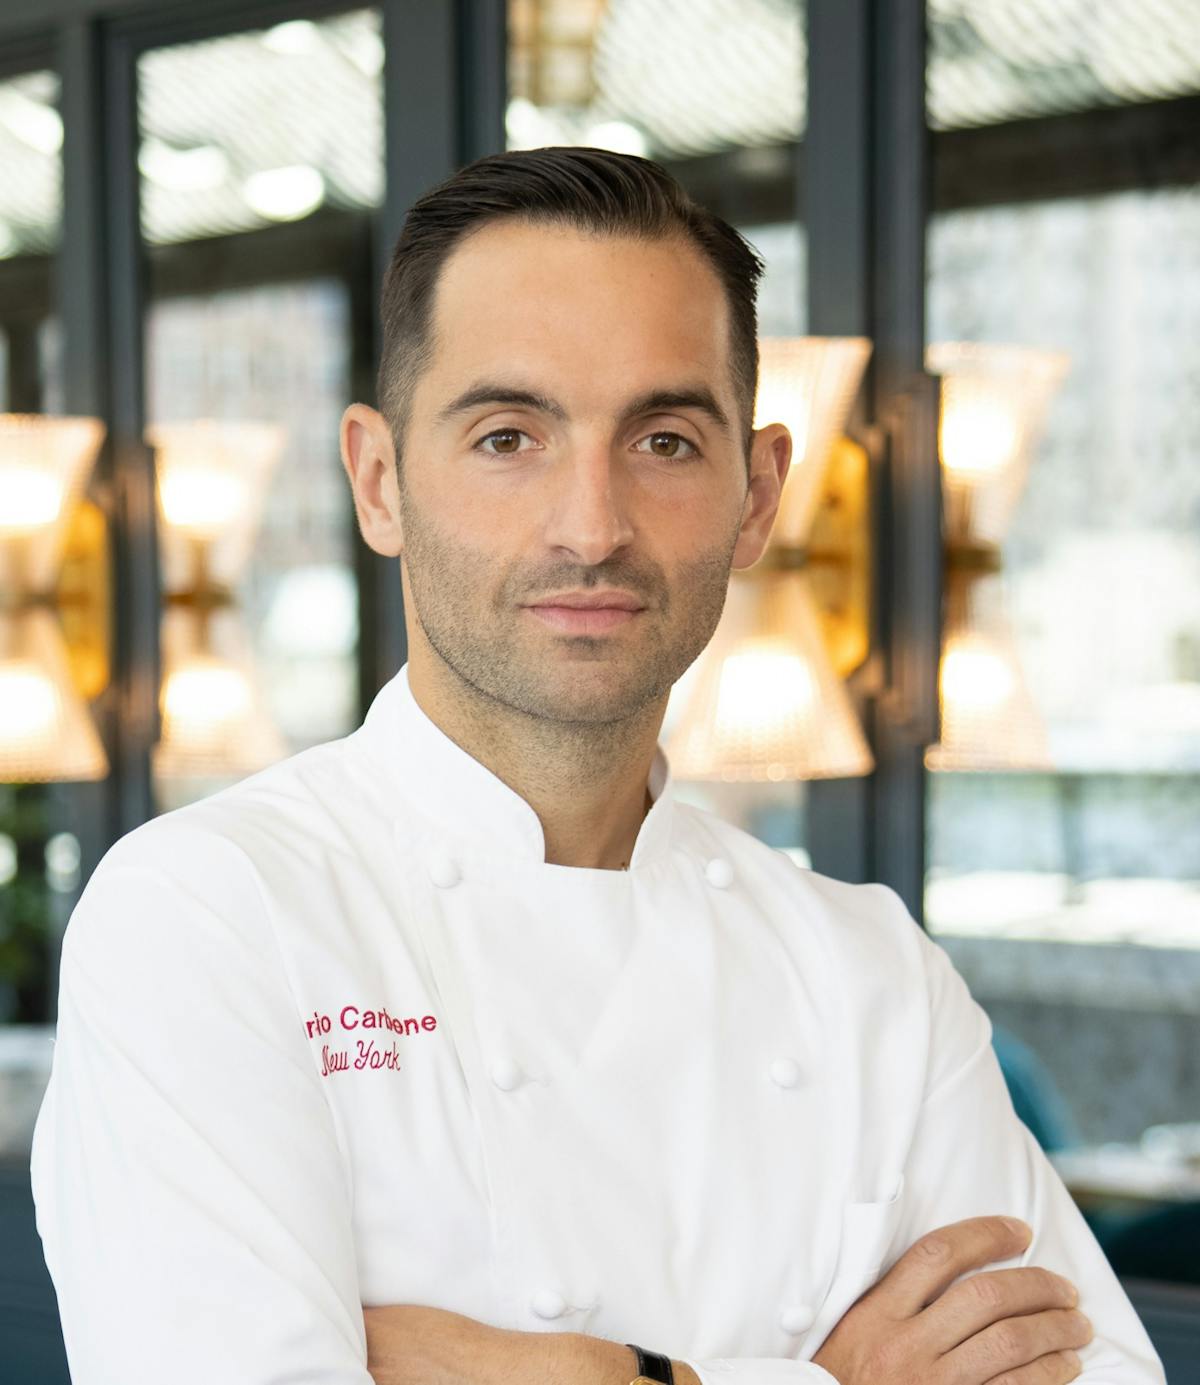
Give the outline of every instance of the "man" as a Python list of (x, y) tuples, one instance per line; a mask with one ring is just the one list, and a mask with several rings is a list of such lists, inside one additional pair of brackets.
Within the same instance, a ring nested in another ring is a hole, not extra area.
[(1163, 1381), (1160, 1361), (1083, 1218), (1008, 1101), (983, 1010), (892, 891), (809, 873), (720, 818), (680, 802), (657, 738), (671, 687), (711, 638), (731, 572), (762, 555), (791, 459), (783, 425), (754, 429), (757, 256), (650, 161), (589, 149), (542, 149), (480, 159), (422, 198), (411, 210), (384, 284), (380, 411), (356, 403), (343, 418), (341, 452), (366, 543), (400, 562), (410, 654), (357, 731), (139, 828), (114, 846), (92, 877), (66, 932), (55, 1068), (34, 1135), (33, 1192), (76, 1385), (311, 1381), (329, 1385), (538, 1382), (875, 1385)]

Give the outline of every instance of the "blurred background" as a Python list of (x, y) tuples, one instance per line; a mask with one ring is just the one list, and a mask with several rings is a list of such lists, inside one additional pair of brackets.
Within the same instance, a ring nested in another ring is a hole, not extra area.
[(714, 642), (674, 689), (662, 735), (684, 798), (715, 810), (812, 870), (891, 884), (952, 958), (987, 1012), (1016, 1109), (1053, 1159), (1143, 1315), (1174, 1382), (1200, 1380), (1200, 153), (1200, 5), (1180, 0), (473, 0), (352, 6), (282, 0), (8, 0), (0, 17), (0, 1161), (0, 1377), (65, 1381), (56, 1314), (28, 1199), (28, 1142), (49, 1069), (61, 935), (82, 887), (105, 849), (128, 830), (309, 745), (349, 733), (406, 656), (398, 568), (362, 545), (338, 453), (338, 419), (350, 400), (374, 401), (378, 285), (407, 207), (429, 187), (482, 153), (557, 144), (599, 146), (652, 157), (748, 238), (768, 264), (758, 303), (762, 374), (756, 423), (786, 421), (796, 441), (791, 474), (768, 555), (734, 580)]

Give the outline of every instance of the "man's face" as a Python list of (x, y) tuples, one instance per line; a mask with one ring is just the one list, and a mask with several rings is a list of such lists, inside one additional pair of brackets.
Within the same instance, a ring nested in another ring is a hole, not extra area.
[[(698, 251), (679, 239), (646, 243), (506, 220), (486, 225), (460, 245), (443, 266), (434, 300), (434, 361), (417, 383), (405, 443), (399, 521), (412, 659), (421, 640), (464, 682), (507, 707), (554, 721), (603, 723), (623, 719), (666, 694), (708, 643), (720, 616), (740, 538), (742, 567), (758, 558), (778, 499), (778, 477), (770, 515), (743, 536), (743, 520), (769, 496), (749, 493), (729, 361), (727, 308), (720, 282)], [(616, 623), (566, 628), (530, 609), (556, 595), (607, 589), (633, 595), (642, 608)], [(632, 403), (651, 393), (707, 395), (726, 421), (718, 421), (701, 404), (661, 401), (630, 415)], [(506, 390), (540, 397), (540, 403), (496, 398)]]

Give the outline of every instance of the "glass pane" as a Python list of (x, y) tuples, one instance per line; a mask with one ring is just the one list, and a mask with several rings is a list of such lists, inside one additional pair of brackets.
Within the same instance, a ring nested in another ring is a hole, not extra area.
[(928, 122), (936, 130), (975, 126), (1021, 118), (1166, 98), (1200, 91), (1200, 7), (1192, 0), (1107, 0), (1102, 4), (1076, 0), (928, 0)]
[(61, 228), (62, 178), (61, 166), (62, 122), (58, 111), (60, 82), (56, 72), (44, 71), (24, 74), (0, 83), (0, 231), (0, 259), (22, 255), (46, 254), (58, 246)]
[(805, 4), (764, 1), (738, 5), (719, 0), (669, 6), (654, 0), (508, 0), (509, 65), (508, 148), (528, 148), (552, 144), (584, 144), (642, 154), (661, 161), (737, 150), (747, 170), (763, 162), (757, 152), (801, 137), (805, 118)]
[(142, 232), (150, 244), (180, 242), (304, 218), (320, 208), (367, 208), (379, 205), (383, 191), (381, 74), (383, 54), (379, 12), (371, 8), (317, 22), (294, 19), (269, 28), (145, 53), (138, 64)]
[[(353, 572), (353, 511), (338, 454), (338, 425), (350, 391), (348, 287), (338, 280), (316, 280), (191, 297), (156, 300), (147, 320), (147, 413), (161, 425), (207, 420), (286, 423), (282, 454), (266, 487), (252, 555), (237, 586), (241, 628), (218, 653), (244, 653), (252, 661), (259, 692), (275, 733), (265, 751), (274, 758), (347, 733), (358, 723), (356, 590)], [(239, 777), (238, 766), (225, 773), (184, 773), (182, 768), (157, 777), (163, 806), (174, 806), (203, 789)], [(219, 641), (231, 623), (217, 621), (214, 631)]]
[[(1200, 1034), (1200, 423), (1194, 384), (1200, 372), (1200, 186), (1180, 186), (944, 212), (929, 226), (927, 303), (931, 364), (943, 377), (942, 457), (949, 533), (965, 541), (947, 574), (947, 609), (941, 673), (943, 732), (928, 779), (927, 922), (993, 1020), (995, 1044), (1019, 1113), (1054, 1159), (1118, 1272), (1200, 1280), (1194, 1256), (1182, 1254), (1187, 1204), (1200, 1199), (1194, 1175), (1200, 1080), (1190, 1059)], [(999, 555), (995, 572), (979, 556), (990, 543)], [(1091, 7), (1087, 21), (1098, 26), (1110, 7)]]
[(298, 750), (346, 734), (359, 723), (356, 524), (338, 447), (339, 418), (350, 397), (355, 351), (350, 311), (351, 277), (370, 270), (342, 246), (366, 243), (353, 222), (383, 195), (381, 57), (379, 12), (366, 10), (318, 22), (290, 21), (269, 29), (148, 52), (138, 61), (143, 230), (150, 265), (146, 365), (148, 437), (158, 450), (162, 571), (167, 598), (163, 624), (162, 738), (154, 751), (154, 784), (159, 809), (176, 807)]
[(931, 340), (997, 343), (1065, 351), (1070, 363), (1045, 419), (1003, 549), (1003, 613), (1012, 631), (1020, 676), (1045, 734), (1047, 765), (1018, 773), (944, 773), (931, 776), (935, 816), (929, 910), (930, 926), (948, 931), (1200, 949), (1200, 604), (1200, 419), (1193, 386), (1200, 363), (1200, 188), (1182, 188), (950, 213), (934, 218), (929, 237), (929, 328)]
[[(806, 330), (804, 230), (795, 218), (797, 145), (804, 131), (806, 104), (806, 7), (802, 0), (735, 5), (713, 0), (698, 5), (671, 6), (645, 0), (580, 3), (576, 0), (509, 0), (507, 148), (516, 149), (555, 145), (588, 145), (641, 155), (662, 163), (695, 199), (736, 226), (767, 263), (757, 299), (759, 336), (799, 336)], [(680, 797), (712, 809), (807, 864), (803, 841), (804, 782), (727, 783), (679, 780)], [(674, 686), (659, 739), (668, 740), (701, 669), (698, 659)]]

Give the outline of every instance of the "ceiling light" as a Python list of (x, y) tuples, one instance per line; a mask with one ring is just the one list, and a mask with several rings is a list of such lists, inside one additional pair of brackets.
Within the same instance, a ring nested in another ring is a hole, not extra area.
[(154, 138), (147, 138), (142, 144), (139, 153), (139, 169), (146, 178), (160, 186), (170, 190), (183, 192), (212, 190), (224, 183), (229, 171), (228, 159), (223, 150), (213, 145), (202, 145), (181, 149)]
[(278, 54), (292, 56), (307, 54), (314, 51), (320, 46), (321, 36), (317, 25), (311, 21), (302, 19), (282, 22), (268, 29), (262, 36), (261, 41), (264, 47)]
[(309, 214), (323, 202), (325, 191), (324, 181), (319, 171), (308, 165), (292, 165), (255, 173), (247, 178), (243, 185), (243, 194), (248, 205), (261, 216), (271, 220), (286, 221), (299, 219)]
[(64, 141), (61, 115), (52, 107), (12, 89), (0, 92), (0, 119), (15, 136), (30, 147), (45, 155), (58, 154)]

